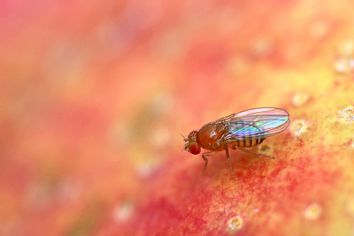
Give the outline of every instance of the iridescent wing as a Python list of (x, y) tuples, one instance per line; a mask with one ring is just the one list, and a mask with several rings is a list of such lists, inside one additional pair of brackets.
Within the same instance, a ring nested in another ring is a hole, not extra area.
[(283, 131), (286, 129), (290, 122), (289, 119), (289, 114), (285, 110), (278, 108), (264, 107), (262, 108), (257, 108), (248, 110), (225, 117), (222, 121), (228, 123), (229, 131), (224, 137), (225, 141), (231, 142), (235, 140), (242, 140), (246, 138), (265, 138), (269, 136), (274, 135)]

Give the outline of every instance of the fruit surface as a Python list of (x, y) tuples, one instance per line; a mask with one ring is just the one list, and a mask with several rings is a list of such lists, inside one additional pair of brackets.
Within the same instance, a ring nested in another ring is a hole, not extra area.
[[(325, 0), (205, 1), (88, 1), (73, 3), (62, 1), (25, 1), (21, 4), (14, 1), (0, 2), (0, 81), (1, 85), (0, 104), (0, 203), (1, 235), (75, 235), (261, 235), (266, 236), (289, 235), (352, 235), (354, 230), (354, 9), (350, 0), (336, 1)], [(289, 112), (291, 123), (287, 131), (265, 140), (256, 152), (272, 155), (275, 159), (262, 158), (231, 150), (231, 164), (226, 161), (225, 153), (221, 152), (211, 156), (205, 173), (202, 159), (183, 150), (184, 142), (180, 135), (199, 128), (205, 123), (238, 111), (261, 106), (281, 107)]]

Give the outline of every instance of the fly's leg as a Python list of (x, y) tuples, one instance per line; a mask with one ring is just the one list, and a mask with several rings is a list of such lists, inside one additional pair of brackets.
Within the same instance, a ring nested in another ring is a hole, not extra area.
[(232, 170), (232, 168), (231, 161), (229, 151), (227, 144), (225, 147), (226, 155), (228, 163), (228, 164)]
[[(257, 153), (250, 151), (246, 149), (240, 148), (242, 147), (237, 147), (237, 149), (238, 149), (244, 152), (252, 155), (262, 156), (272, 159), (276, 159), (272, 156), (270, 156), (265, 154)], [(236, 149), (236, 147), (234, 148)]]
[(204, 172), (206, 170), (208, 163), (208, 158), (207, 157), (211, 155), (213, 152), (206, 152), (202, 154), (202, 158), (204, 161), (205, 162), (204, 167)]
[(227, 160), (230, 161), (230, 157), (228, 147), (227, 145), (225, 148)]
[(202, 157), (205, 163), (204, 166), (204, 172), (206, 169), (208, 164), (208, 160), (206, 156), (204, 155), (206, 154), (202, 154)]

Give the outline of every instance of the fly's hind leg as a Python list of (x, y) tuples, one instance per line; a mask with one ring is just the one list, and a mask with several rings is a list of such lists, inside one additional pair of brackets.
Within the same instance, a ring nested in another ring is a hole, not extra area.
[(225, 148), (227, 160), (230, 161), (230, 157), (229, 152), (227, 144)]
[(231, 161), (229, 151), (227, 144), (225, 147), (226, 155), (228, 163), (228, 164), (231, 168), (232, 169)]

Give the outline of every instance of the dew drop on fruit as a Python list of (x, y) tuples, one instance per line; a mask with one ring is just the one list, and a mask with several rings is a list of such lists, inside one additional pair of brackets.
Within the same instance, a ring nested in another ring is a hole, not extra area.
[(294, 121), (293, 121), (290, 127), (290, 132), (291, 130), (292, 135), (298, 138), (302, 136), (308, 131), (309, 127), (309, 125), (307, 121), (303, 119), (299, 119)]
[(227, 223), (228, 231), (231, 233), (233, 233), (239, 230), (243, 227), (243, 220), (241, 216), (235, 216), (231, 218), (230, 218)]
[(131, 217), (132, 214), (134, 209), (134, 204), (133, 206), (132, 202), (127, 201), (120, 204), (115, 207), (114, 206), (113, 213), (113, 219), (117, 222), (123, 222), (127, 220)]
[(312, 203), (305, 209), (304, 213), (304, 217), (309, 220), (317, 220), (320, 216), (322, 212), (322, 210), (321, 206), (317, 203)]

